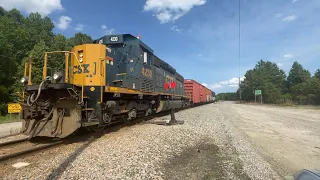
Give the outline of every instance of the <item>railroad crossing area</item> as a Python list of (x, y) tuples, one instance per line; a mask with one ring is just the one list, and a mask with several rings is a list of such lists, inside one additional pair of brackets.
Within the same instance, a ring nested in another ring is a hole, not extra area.
[[(149, 123), (144, 121), (122, 126), (114, 126), (107, 128), (102, 132), (78, 136), (73, 139), (42, 150), (0, 162), (0, 179), (253, 179), (257, 180), (274, 179), (284, 179), (305, 168), (310, 169), (320, 167), (319, 146), (319, 110), (309, 109), (286, 108), (237, 104), (229, 102), (218, 102), (183, 110), (175, 113), (175, 118), (185, 123), (168, 126)], [(170, 114), (162, 117), (156, 117), (152, 120), (170, 120)], [(26, 148), (29, 144), (21, 141), (19, 148)], [(5, 151), (17, 151), (11, 144)], [(20, 135), (10, 137), (10, 140), (19, 139)], [(0, 145), (9, 138), (0, 138)], [(4, 153), (0, 146), (0, 155)], [(39, 143), (32, 146), (37, 147)]]

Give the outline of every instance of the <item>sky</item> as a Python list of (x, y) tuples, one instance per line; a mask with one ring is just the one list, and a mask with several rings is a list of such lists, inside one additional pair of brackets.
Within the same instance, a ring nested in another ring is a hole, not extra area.
[[(7, 10), (17, 8), (25, 15), (34, 12), (38, 12), (43, 16), (49, 16), (55, 24), (54, 32), (63, 34), (69, 38), (77, 32), (83, 32), (96, 39), (107, 34), (117, 34), (128, 33), (136, 36), (141, 35), (141, 40), (151, 47), (157, 56), (172, 65), (185, 79), (193, 79), (218, 92), (229, 92), (236, 91), (239, 77), (243, 78), (247, 70), (252, 69), (260, 59), (276, 62), (287, 74), (294, 61), (298, 61), (313, 74), (320, 66), (320, 0), (240, 0), (240, 37), (239, 33), (239, 0), (230, 0), (226, 1), (216, 0), (93, 0), (79, 0), (75, 1), (59, 0), (0, 0), (0, 5)], [(240, 40), (240, 62), (239, 59), (239, 38)]]

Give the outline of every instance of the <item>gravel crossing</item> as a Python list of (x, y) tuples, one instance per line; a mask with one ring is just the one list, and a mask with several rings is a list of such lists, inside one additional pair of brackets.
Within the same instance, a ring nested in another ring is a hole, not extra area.
[[(221, 103), (201, 106), (177, 112), (175, 118), (186, 121), (184, 125), (165, 126), (143, 123), (125, 127), (105, 134), (98, 138), (94, 138), (60, 147), (32, 156), (6, 163), (1, 165), (0, 176), (4, 179), (124, 179), (256, 179), (281, 179), (264, 159), (260, 156), (252, 146), (233, 125), (225, 114), (220, 110)], [(20, 161), (30, 163), (29, 166), (18, 169), (14, 169), (11, 165)], [(168, 116), (158, 118), (161, 119), (168, 119)]]

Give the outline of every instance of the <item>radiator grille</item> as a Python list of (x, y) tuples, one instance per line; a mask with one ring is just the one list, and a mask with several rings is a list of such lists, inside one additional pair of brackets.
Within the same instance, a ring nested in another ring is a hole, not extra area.
[(147, 92), (152, 92), (153, 90), (153, 81), (152, 80), (144, 79), (143, 79), (141, 83), (141, 90)]

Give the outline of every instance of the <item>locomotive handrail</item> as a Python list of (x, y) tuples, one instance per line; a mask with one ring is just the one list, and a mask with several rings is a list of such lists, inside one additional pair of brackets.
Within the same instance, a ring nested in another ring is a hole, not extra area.
[[(45, 52), (44, 62), (43, 73), (43, 79), (45, 79), (47, 74), (47, 58), (48, 54), (61, 53), (65, 53), (66, 58), (65, 61), (66, 61), (65, 64), (65, 82), (68, 83), (68, 65), (68, 58), (67, 53), (70, 54), (71, 54), (76, 58), (77, 62), (78, 63), (80, 68), (82, 68), (82, 72), (84, 71), (84, 67), (81, 66), (81, 63), (74, 52), (66, 51), (51, 51), (49, 52)], [(82, 82), (81, 86), (82, 90), (81, 91), (81, 99), (80, 103), (83, 103), (84, 89), (84, 73), (82, 73)]]
[(32, 60), (30, 59), (26, 61), (25, 60), (24, 71), (24, 75), (26, 78), (28, 72), (28, 80), (27, 84), (30, 85), (32, 85), (31, 78), (32, 63)]
[[(100, 97), (100, 101), (102, 104), (103, 100), (103, 92), (104, 92), (102, 84), (104, 84), (103, 82), (107, 77), (107, 72), (106, 67), (103, 66), (104, 62), (106, 59), (105, 57), (101, 57), (99, 58), (100, 62), (99, 61), (100, 65), (99, 64), (100, 68), (100, 75), (101, 75), (100, 79), (100, 83), (101, 87), (100, 85), (101, 90), (100, 90), (101, 92)], [(104, 78), (101, 77), (105, 76), (104, 77)]]

